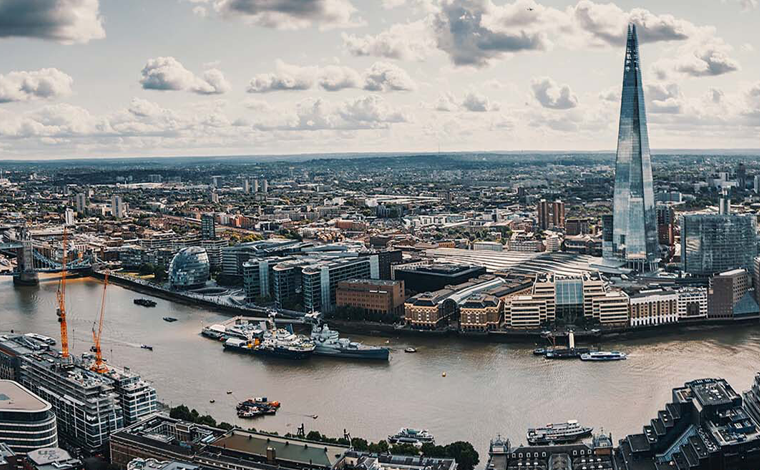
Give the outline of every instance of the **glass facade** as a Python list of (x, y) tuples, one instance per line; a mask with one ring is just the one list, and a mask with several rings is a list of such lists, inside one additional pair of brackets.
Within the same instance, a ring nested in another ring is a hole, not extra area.
[(733, 215), (694, 214), (683, 216), (681, 223), (681, 251), (683, 270), (688, 273), (698, 276), (707, 276), (739, 268), (751, 269), (753, 260), (757, 253), (756, 221), (754, 215)]
[(184, 289), (196, 287), (203, 287), (209, 279), (210, 269), (209, 257), (205, 249), (200, 247), (188, 247), (182, 249), (175, 255), (170, 264), (169, 271), (169, 277), (170, 283), (173, 288), (177, 288)]
[(556, 279), (556, 322), (559, 324), (574, 324), (578, 319), (583, 317), (584, 309), (583, 282), (583, 278)]
[(612, 252), (613, 256), (626, 261), (631, 268), (640, 271), (647, 271), (656, 268), (658, 249), (653, 184), (644, 97), (640, 66), (637, 35), (635, 25), (629, 25), (626, 50), (616, 163)]

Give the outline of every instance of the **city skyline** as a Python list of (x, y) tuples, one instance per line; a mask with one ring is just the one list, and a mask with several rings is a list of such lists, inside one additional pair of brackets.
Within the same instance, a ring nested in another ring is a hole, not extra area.
[(747, 32), (760, 14), (756, 0), (716, 2), (695, 12), (688, 3), (559, 1), (420, 0), (275, 2), (203, 0), (121, 3), (92, 0), (55, 0), (59, 9), (27, 11), (25, 1), (0, 1), (0, 51), (7, 59), (0, 71), (0, 159), (30, 159), (129, 156), (253, 155), (352, 152), (613, 150), (620, 99), (619, 58), (629, 21), (637, 25), (647, 60), (642, 64), (654, 148), (749, 149), (757, 146), (760, 110), (760, 64), (756, 59), (760, 41)]

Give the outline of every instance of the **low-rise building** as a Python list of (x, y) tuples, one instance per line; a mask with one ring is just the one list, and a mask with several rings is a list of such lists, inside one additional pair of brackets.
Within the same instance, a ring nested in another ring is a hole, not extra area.
[(84, 470), (84, 463), (79, 459), (73, 458), (66, 450), (59, 448), (45, 448), (32, 451), (26, 455), (24, 467), (25, 470)]
[(659, 289), (643, 291), (630, 296), (629, 302), (630, 308), (630, 325), (634, 327), (663, 325), (664, 324), (674, 323), (678, 321), (678, 293), (671, 291), (665, 291)]
[(701, 287), (684, 287), (677, 291), (678, 297), (677, 309), (678, 311), (678, 321), (684, 321), (702, 319), (708, 318), (708, 301), (707, 288)]
[(621, 291), (606, 292), (603, 296), (594, 297), (592, 301), (593, 316), (602, 326), (613, 327), (621, 327), (629, 325), (629, 297), (625, 292)]
[(339, 282), (336, 292), (336, 307), (351, 307), (360, 309), (366, 313), (379, 315), (385, 317), (402, 317), (404, 313), (404, 306), (405, 296), (404, 281), (365, 279), (353, 279)]

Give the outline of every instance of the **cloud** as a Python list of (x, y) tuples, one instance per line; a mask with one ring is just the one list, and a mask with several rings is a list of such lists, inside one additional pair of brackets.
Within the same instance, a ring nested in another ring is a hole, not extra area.
[(247, 91), (250, 93), (264, 93), (276, 91), (293, 90), (308, 90), (313, 86), (318, 70), (316, 67), (304, 67), (288, 64), (278, 59), (276, 62), (276, 73), (260, 74), (253, 77), (249, 84)]
[(410, 91), (416, 89), (416, 84), (406, 72), (399, 67), (392, 64), (381, 62), (376, 62), (365, 73), (363, 89), (370, 91)]
[(666, 84), (660, 83), (647, 85), (646, 90), (646, 96), (649, 101), (648, 106), (649, 113), (677, 114), (681, 112), (683, 104), (683, 97), (679, 85), (675, 83)]
[(316, 82), (324, 91), (338, 91), (351, 88), (361, 88), (368, 91), (380, 91), (384, 92), (399, 91), (410, 91), (416, 89), (416, 84), (404, 70), (395, 65), (382, 62), (376, 62), (362, 74), (349, 67), (334, 65), (324, 67), (291, 65), (279, 60), (276, 63), (276, 73), (261, 74), (254, 76), (249, 85), (248, 92), (253, 93), (264, 93), (278, 91), (300, 91), (312, 89)]
[(362, 86), (362, 78), (359, 73), (349, 67), (333, 65), (324, 67), (320, 71), (318, 81), (320, 87), (327, 91), (337, 91), (349, 88), (358, 88)]
[(598, 96), (600, 100), (609, 102), (614, 103), (619, 103), (621, 99), (621, 88), (618, 86), (614, 86), (606, 89), (600, 92)]
[(371, 56), (391, 59), (410, 60), (424, 60), (435, 48), (435, 41), (431, 34), (429, 22), (426, 18), (418, 21), (401, 24), (394, 24), (388, 29), (376, 35), (357, 36), (344, 33), (342, 35), (344, 49), (354, 56)]
[(575, 108), (578, 104), (578, 100), (576, 95), (572, 91), (568, 85), (558, 85), (555, 81), (548, 77), (540, 77), (532, 79), (531, 86), (534, 98), (545, 108), (560, 110), (565, 110)]
[(201, 79), (189, 71), (177, 60), (173, 57), (160, 57), (153, 59), (149, 59), (141, 72), (142, 78), (140, 79), (143, 89), (149, 90), (174, 91), (180, 91), (184, 90), (203, 95), (222, 94), (230, 90), (230, 84), (226, 81), (222, 72), (217, 69), (206, 70)]
[[(454, 65), (482, 67), (495, 59), (501, 58), (506, 54), (527, 51), (537, 51), (549, 49), (550, 43), (547, 34), (543, 28), (544, 22), (558, 10), (547, 9), (530, 1), (520, 1), (500, 7), (493, 4), (492, 0), (441, 0), (440, 10), (431, 21), (438, 48), (446, 52)], [(528, 11), (529, 6), (535, 10)]]
[[(355, 17), (356, 9), (349, 0), (190, 0), (194, 3), (206, 4), (225, 19), (241, 19), (248, 24), (265, 27), (286, 30), (294, 30), (307, 28), (314, 24), (323, 29), (353, 27), (365, 24), (362, 20)], [(201, 12), (196, 5), (194, 12), (200, 16), (207, 16), (208, 12), (204, 6)]]
[(483, 95), (473, 91), (468, 91), (462, 103), (462, 106), (469, 111), (474, 112), (485, 112), (498, 109), (498, 106), (490, 102), (488, 98)]
[(715, 41), (701, 45), (693, 50), (691, 54), (684, 56), (680, 59), (675, 61), (674, 69), (678, 72), (695, 77), (708, 76), (716, 76), (740, 70), (740, 66), (738, 62), (728, 56), (729, 46), (723, 44)]
[(582, 0), (568, 10), (576, 25), (596, 40), (614, 46), (619, 46), (625, 44), (628, 23), (634, 23), (637, 27), (637, 32), (640, 43), (667, 41), (682, 41), (694, 36), (700, 32), (700, 28), (685, 20), (678, 19), (671, 15), (656, 15), (644, 9), (636, 8), (626, 12), (613, 3), (599, 4), (589, 0)]
[[(446, 53), (453, 64), (459, 66), (485, 67), (493, 62), (519, 53), (548, 50), (555, 46), (577, 49), (588, 47), (618, 47), (624, 44), (629, 23), (636, 24), (640, 42), (685, 41), (714, 35), (714, 28), (697, 26), (690, 22), (670, 15), (658, 15), (641, 8), (626, 11), (611, 3), (606, 4), (583, 0), (563, 10), (542, 5), (533, 0), (516, 0), (511, 3), (498, 5), (492, 0), (441, 0), (436, 3), (426, 1), (428, 15), (423, 19), (404, 24), (394, 25), (379, 34), (360, 36), (343, 34), (344, 47), (349, 53), (359, 56), (372, 56), (408, 60), (420, 60), (428, 56), (434, 47)], [(392, 0), (386, 6), (398, 6), (404, 2)]]
[(54, 68), (46, 68), (35, 71), (19, 71), (11, 72), (6, 75), (0, 75), (0, 103), (16, 102), (46, 99), (55, 99), (71, 94), (73, 81), (72, 77)]
[(499, 103), (491, 102), (489, 98), (472, 89), (466, 91), (462, 99), (458, 100), (453, 93), (447, 92), (440, 95), (433, 108), (437, 111), (446, 112), (464, 111), (467, 112), (487, 112), (496, 111), (500, 109)]
[(739, 0), (740, 5), (741, 5), (743, 10), (745, 11), (749, 11), (755, 9), (760, 5), (760, 1), (756, 0)]
[(391, 124), (407, 122), (409, 118), (405, 113), (390, 106), (380, 97), (376, 95), (367, 96), (335, 103), (322, 99), (310, 99), (299, 103), (293, 112), (284, 114), (279, 112), (279, 123), (276, 116), (259, 116), (260, 120), (252, 126), (258, 130), (307, 131), (387, 129)]
[(24, 37), (37, 38), (59, 42), (65, 44), (86, 43), (94, 39), (101, 39), (105, 37), (102, 17), (99, 11), (99, 0), (2, 0), (0, 4), (0, 37)]

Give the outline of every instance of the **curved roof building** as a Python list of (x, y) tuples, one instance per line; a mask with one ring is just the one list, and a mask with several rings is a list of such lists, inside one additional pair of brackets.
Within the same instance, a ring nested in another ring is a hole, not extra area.
[(170, 264), (169, 271), (169, 279), (171, 287), (175, 288), (184, 289), (203, 287), (209, 278), (210, 270), (210, 264), (208, 255), (205, 249), (200, 247), (187, 247), (182, 249), (175, 255)]

